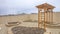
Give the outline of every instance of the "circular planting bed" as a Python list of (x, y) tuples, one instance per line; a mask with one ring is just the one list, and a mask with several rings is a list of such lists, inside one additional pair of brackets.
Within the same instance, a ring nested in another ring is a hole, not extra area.
[(19, 26), (12, 28), (12, 30), (13, 34), (44, 34), (45, 30), (41, 28), (39, 29), (36, 27), (28, 27)]

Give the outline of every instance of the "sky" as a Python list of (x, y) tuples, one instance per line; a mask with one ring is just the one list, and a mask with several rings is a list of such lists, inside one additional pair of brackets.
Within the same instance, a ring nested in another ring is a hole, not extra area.
[(0, 15), (3, 15), (14, 14), (27, 13), (37, 13), (38, 12), (38, 8), (37, 10), (36, 6), (41, 4), (46, 3), (50, 4), (56, 7), (53, 11), (58, 12), (60, 11), (60, 3), (59, 5), (60, 1), (60, 0), (0, 0)]

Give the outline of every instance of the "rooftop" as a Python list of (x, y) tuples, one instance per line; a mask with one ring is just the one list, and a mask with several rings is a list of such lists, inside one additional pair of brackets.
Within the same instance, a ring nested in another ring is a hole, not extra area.
[(54, 8), (55, 8), (55, 7), (47, 3), (42, 4), (35, 7), (39, 8), (52, 8), (50, 9)]

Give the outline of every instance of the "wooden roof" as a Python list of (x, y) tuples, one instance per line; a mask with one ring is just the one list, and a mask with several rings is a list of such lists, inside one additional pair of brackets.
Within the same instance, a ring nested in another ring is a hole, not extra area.
[(55, 8), (55, 7), (49, 4), (46, 3), (36, 6), (38, 8), (48, 8), (52, 9)]

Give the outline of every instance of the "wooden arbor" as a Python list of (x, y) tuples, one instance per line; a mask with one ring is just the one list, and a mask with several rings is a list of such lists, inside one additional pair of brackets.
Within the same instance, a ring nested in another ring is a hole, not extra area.
[[(46, 24), (50, 24), (53, 23), (53, 10), (55, 7), (49, 4), (45, 3), (44, 4), (36, 6), (38, 9), (38, 28), (42, 28), (46, 29)], [(42, 25), (43, 23), (43, 27)]]

